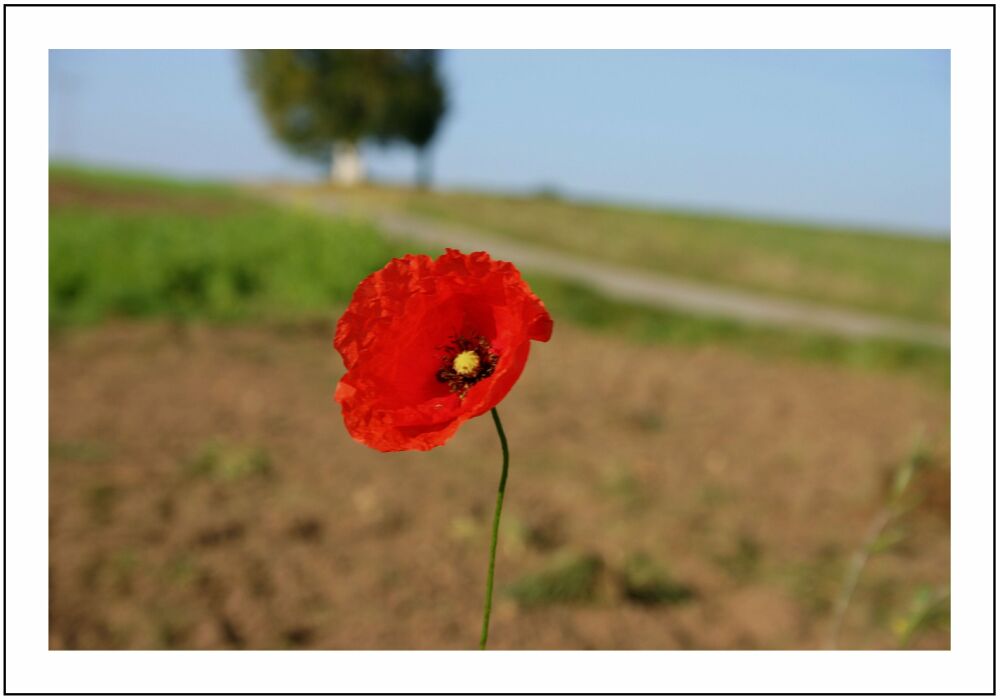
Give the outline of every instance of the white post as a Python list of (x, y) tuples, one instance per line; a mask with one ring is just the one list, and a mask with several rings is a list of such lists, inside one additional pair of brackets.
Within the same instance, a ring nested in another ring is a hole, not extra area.
[(331, 169), (331, 180), (336, 184), (347, 186), (356, 186), (365, 181), (365, 168), (358, 147), (354, 142), (340, 141), (333, 144), (333, 157)]

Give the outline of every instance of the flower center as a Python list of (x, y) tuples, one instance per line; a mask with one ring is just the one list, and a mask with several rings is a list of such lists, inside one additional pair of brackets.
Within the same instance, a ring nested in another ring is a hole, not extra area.
[(460, 398), (464, 398), (471, 386), (492, 375), (500, 356), (493, 350), (488, 340), (481, 336), (474, 339), (456, 336), (448, 345), (442, 348), (443, 354), (441, 358), (442, 366), (436, 375), (437, 381), (448, 384), (452, 393), (458, 393)]
[(453, 361), (454, 371), (463, 376), (469, 376), (475, 373), (479, 367), (480, 361), (478, 354), (474, 351), (470, 350), (466, 350), (456, 355)]

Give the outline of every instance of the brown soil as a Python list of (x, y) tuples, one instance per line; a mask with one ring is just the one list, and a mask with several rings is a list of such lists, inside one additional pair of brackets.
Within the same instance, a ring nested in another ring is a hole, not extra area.
[(229, 201), (195, 192), (160, 192), (144, 190), (132, 190), (88, 184), (72, 179), (52, 177), (49, 184), (49, 208), (91, 208), (109, 212), (128, 213), (182, 213), (209, 216), (220, 215), (247, 208), (248, 204), (235, 198)]
[[(467, 423), (447, 446), (427, 453), (380, 454), (350, 440), (331, 396), (341, 368), (326, 327), (216, 328), (134, 323), (54, 335), (50, 355), (50, 645), (58, 648), (472, 648), (478, 638), (490, 518), (501, 458), (489, 417)], [(949, 396), (910, 379), (859, 373), (827, 366), (764, 362), (732, 351), (636, 346), (561, 325), (548, 345), (536, 346), (523, 378), (500, 408), (511, 443), (512, 462), (499, 555), (491, 644), (495, 648), (817, 648), (827, 643), (832, 607), (847, 561), (882, 505), (893, 470), (911, 454), (917, 431), (925, 435), (931, 463), (912, 490), (920, 503), (898, 523), (902, 541), (871, 559), (846, 618), (841, 647), (892, 648), (897, 642), (892, 630), (923, 584), (946, 590), (949, 580)], [(512, 582), (538, 570), (564, 550), (597, 555), (604, 563), (601, 582), (590, 601), (521, 607), (504, 591)], [(621, 570), (636, 552), (654, 558), (694, 595), (671, 604), (640, 604), (621, 594)], [(948, 628), (939, 626), (914, 636), (912, 647), (948, 648)]]

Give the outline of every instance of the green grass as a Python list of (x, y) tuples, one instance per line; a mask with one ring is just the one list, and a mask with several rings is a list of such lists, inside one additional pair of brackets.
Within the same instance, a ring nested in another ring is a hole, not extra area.
[(564, 549), (551, 554), (540, 568), (521, 577), (505, 588), (505, 593), (525, 608), (572, 604), (585, 604), (608, 599), (612, 595), (640, 605), (678, 605), (689, 601), (696, 595), (693, 588), (676, 580), (661, 563), (643, 552), (634, 552), (627, 555), (621, 568), (610, 568), (598, 553)]
[(677, 582), (661, 564), (644, 552), (636, 552), (629, 555), (625, 562), (621, 576), (621, 583), (625, 596), (630, 600), (646, 605), (665, 604), (679, 604), (690, 600), (694, 595), (694, 591), (690, 586)]
[[(237, 192), (212, 186), (202, 189), (153, 180), (89, 174), (79, 178), (62, 170), (52, 174), (54, 184), (82, 187), (100, 206), (76, 202), (50, 209), (50, 320), (55, 326), (92, 323), (111, 317), (163, 316), (220, 320), (315, 317), (348, 300), (359, 279), (381, 266), (399, 250), (385, 242), (368, 226), (287, 211), (246, 200)], [(205, 201), (191, 206), (191, 194)], [(111, 192), (117, 200), (97, 199)]]
[[(358, 281), (393, 257), (408, 252), (437, 252), (383, 240), (371, 226), (359, 221), (338, 220), (260, 203), (231, 188), (54, 167), (50, 174), (53, 191), (75, 191), (76, 195), (50, 207), (50, 321), (54, 328), (89, 324), (116, 317), (163, 317), (229, 322), (233, 321), (330, 319), (349, 299)], [(723, 319), (699, 317), (610, 300), (585, 286), (542, 275), (528, 275), (528, 280), (559, 323), (566, 322), (639, 342), (696, 346), (712, 344), (738, 348), (760, 356), (791, 357), (870, 369), (915, 372), (943, 386), (948, 384), (950, 353), (946, 350), (888, 341), (854, 341), (812, 333), (753, 326)]]
[(470, 226), (489, 233), (546, 246), (588, 257), (719, 284), (931, 322), (947, 323), (950, 316), (950, 242), (943, 240), (791, 224), (780, 222), (568, 202), (550, 196), (518, 197), (456, 192), (449, 193), (381, 188), (367, 188), (339, 193), (359, 207), (386, 206)]
[(525, 607), (532, 607), (560, 604), (587, 603), (596, 597), (599, 577), (604, 566), (602, 559), (596, 554), (586, 554), (569, 551), (563, 551), (553, 556), (543, 569), (522, 577), (505, 589), (506, 594)]
[(897, 341), (876, 339), (848, 339), (818, 333), (752, 325), (722, 318), (696, 316), (609, 299), (581, 284), (528, 274), (527, 280), (557, 318), (567, 319), (584, 327), (641, 342), (694, 346), (715, 344), (736, 347), (758, 357), (782, 357), (839, 364), (866, 370), (913, 372), (940, 386), (948, 386), (950, 374), (950, 351), (946, 349)]

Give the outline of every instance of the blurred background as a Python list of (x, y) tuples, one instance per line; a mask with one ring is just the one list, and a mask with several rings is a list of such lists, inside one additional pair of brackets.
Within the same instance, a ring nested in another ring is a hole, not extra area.
[(344, 367), (332, 346), (333, 328), (359, 280), (401, 254), (483, 250), (517, 263), (556, 321), (552, 342), (534, 346), (524, 376), (501, 406), (513, 458), (500, 538), (491, 647), (526, 649), (948, 648), (950, 643), (949, 54), (945, 51), (261, 51), (51, 51), (49, 76), (50, 648), (474, 648), (478, 632), (500, 451), (489, 419), (473, 420), (444, 448), (425, 453), (380, 454), (350, 440), (331, 395)]

